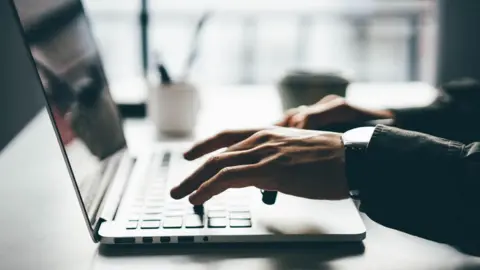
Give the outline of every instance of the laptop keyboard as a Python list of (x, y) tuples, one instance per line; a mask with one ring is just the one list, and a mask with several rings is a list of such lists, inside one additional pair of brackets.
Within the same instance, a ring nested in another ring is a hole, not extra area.
[(232, 191), (228, 191), (213, 198), (204, 205), (200, 206), (194, 206), (189, 203), (187, 198), (180, 200), (174, 200), (169, 195), (168, 177), (171, 160), (173, 155), (169, 152), (154, 155), (144, 182), (140, 186), (132, 203), (130, 204), (127, 216), (126, 229), (131, 230), (143, 229), (148, 230), (163, 229), (167, 230), (184, 229), (217, 228), (247, 228), (252, 227), (251, 213), (248, 206), (249, 198), (244, 194), (238, 190)]

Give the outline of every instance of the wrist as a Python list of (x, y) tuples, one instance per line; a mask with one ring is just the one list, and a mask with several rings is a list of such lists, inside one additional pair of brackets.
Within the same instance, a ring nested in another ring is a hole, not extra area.
[(344, 161), (345, 173), (350, 190), (356, 190), (360, 189), (360, 181), (362, 177), (363, 173), (361, 172), (365, 171), (366, 153), (368, 145), (376, 127), (362, 127), (350, 130), (346, 132), (342, 135), (342, 141), (344, 149)]

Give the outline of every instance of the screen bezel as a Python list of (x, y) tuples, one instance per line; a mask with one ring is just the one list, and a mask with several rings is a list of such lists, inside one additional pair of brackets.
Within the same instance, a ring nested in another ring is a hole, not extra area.
[[(61, 136), (54, 118), (53, 110), (48, 101), (48, 97), (46, 95), (45, 89), (38, 72), (38, 68), (32, 54), (20, 16), (16, 6), (13, 0), (9, 0), (12, 10), (13, 15), (21, 32), (22, 41), (31, 65), (35, 70), (35, 77), (40, 86), (45, 102), (45, 106), (49, 116), (51, 124), (53, 129), (66, 166), (76, 194), (77, 200), (80, 205), (81, 210), (90, 235), (93, 241), (97, 244), (100, 240), (98, 233), (99, 228), (103, 220), (98, 214), (94, 217), (90, 218), (83, 202), (83, 199), (78, 186), (76, 180), (68, 155), (62, 141)], [(92, 35), (92, 40), (98, 52), (98, 46), (96, 42), (95, 37), (92, 32), (90, 22), (81, 0), (75, 0), (79, 2), (89, 28), (89, 30)], [(105, 83), (108, 89), (109, 89), (108, 81), (105, 77)], [(99, 57), (103, 67), (100, 54), (97, 55)], [(91, 220), (95, 221), (92, 224)]]

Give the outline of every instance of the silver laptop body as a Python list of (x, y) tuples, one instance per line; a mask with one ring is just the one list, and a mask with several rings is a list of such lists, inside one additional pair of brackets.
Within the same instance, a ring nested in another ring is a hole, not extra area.
[(183, 179), (204, 161), (188, 162), (182, 159), (181, 153), (190, 145), (177, 143), (156, 143), (149, 151), (134, 157), (129, 153), (116, 105), (112, 100), (101, 60), (81, 0), (61, 1), (35, 1), (36, 5), (31, 5), (28, 0), (15, 0), (10, 3), (12, 14), (18, 24), (18, 31), (22, 31), (25, 46), (24, 56), (31, 68), (25, 70), (37, 70), (35, 77), (46, 98), (48, 110), (89, 231), (94, 241), (109, 244), (153, 244), (239, 242), (347, 242), (364, 240), (366, 229), (352, 200), (330, 201), (311, 200), (279, 194), (274, 205), (266, 205), (262, 203), (260, 190), (254, 188), (230, 190), (214, 198), (202, 207), (193, 207), (186, 199), (175, 201), (169, 197), (169, 189)]

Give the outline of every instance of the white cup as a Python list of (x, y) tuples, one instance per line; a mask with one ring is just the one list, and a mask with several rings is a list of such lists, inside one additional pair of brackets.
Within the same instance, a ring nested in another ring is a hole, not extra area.
[(172, 136), (186, 136), (192, 133), (195, 128), (197, 122), (197, 118), (200, 108), (200, 100), (198, 91), (196, 87), (188, 83), (181, 82), (167, 85), (159, 84), (150, 88), (148, 107), (149, 116), (154, 123), (157, 131), (160, 134)]

